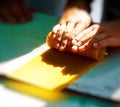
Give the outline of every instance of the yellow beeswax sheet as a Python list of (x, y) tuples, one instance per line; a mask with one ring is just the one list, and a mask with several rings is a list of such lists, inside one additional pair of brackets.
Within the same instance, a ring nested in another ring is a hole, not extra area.
[(63, 93), (64, 92), (53, 91), (47, 90), (43, 88), (28, 84), (22, 82), (7, 78), (2, 77), (4, 80), (5, 86), (9, 87), (10, 89), (14, 89), (15, 90), (23, 93), (37, 98), (42, 99), (46, 101), (51, 101), (49, 102), (54, 101), (55, 101), (63, 99), (67, 97), (67, 94)]
[(66, 87), (73, 82), (78, 78), (84, 73), (88, 71), (89, 71), (89, 69), (95, 66), (95, 65), (100, 62), (78, 55), (71, 54), (69, 53), (59, 52), (58, 50), (52, 49), (45, 49), (45, 51), (40, 54), (29, 61), (25, 64), (9, 74), (8, 77), (11, 78), (27, 83), (44, 88), (50, 90), (56, 90), (58, 91)]

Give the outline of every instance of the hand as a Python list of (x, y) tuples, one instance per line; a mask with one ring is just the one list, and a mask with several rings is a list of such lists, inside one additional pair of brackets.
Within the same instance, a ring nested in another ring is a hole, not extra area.
[(76, 35), (90, 25), (92, 21), (90, 16), (88, 12), (84, 10), (82, 10), (75, 8), (71, 8), (73, 9), (66, 10), (61, 18), (59, 22), (59, 24), (58, 24), (55, 26), (54, 26), (52, 31), (53, 37), (54, 46), (55, 48), (61, 50), (59, 51), (64, 51), (66, 47), (71, 45), (71, 41), (74, 37), (78, 36)]
[(14, 23), (12, 24), (19, 22), (25, 22), (32, 19), (32, 14), (30, 9), (26, 4), (24, 0), (0, 0), (0, 22), (5, 22)]
[(100, 24), (94, 24), (90, 26), (90, 27), (86, 29), (82, 32), (78, 34), (79, 35), (75, 37), (72, 41), (73, 45), (72, 50), (76, 52), (77, 51), (84, 51), (92, 47), (97, 48), (111, 46), (113, 47), (120, 46), (120, 29), (119, 31), (120, 25), (120, 20), (116, 20), (108, 22), (107, 22)]

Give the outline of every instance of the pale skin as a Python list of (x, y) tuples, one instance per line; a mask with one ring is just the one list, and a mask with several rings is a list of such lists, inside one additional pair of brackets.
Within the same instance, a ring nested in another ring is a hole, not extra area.
[(91, 24), (92, 20), (88, 12), (88, 8), (85, 5), (85, 3), (81, 2), (79, 4), (78, 2), (78, 7), (72, 6), (69, 7), (65, 9), (65, 10), (59, 22), (56, 26), (54, 26), (52, 30), (53, 38), (54, 46), (55, 48), (61, 50), (59, 51), (64, 51), (66, 47), (72, 45), (71, 42), (71, 40), (77, 36), (79, 32), (84, 30), (86, 28)]
[(106, 22), (99, 24), (94, 24), (89, 27), (83, 31), (79, 33), (78, 34), (72, 41), (73, 46), (72, 47), (73, 51), (81, 51), (79, 52), (84, 51), (92, 47), (95, 48), (100, 48), (109, 46), (114, 47), (120, 46), (120, 19), (115, 19), (117, 20), (111, 20), (113, 21)]
[(120, 25), (120, 19), (115, 20), (98, 24), (91, 24), (92, 22), (92, 20), (89, 14), (89, 13), (86, 8), (78, 8), (74, 6), (75, 7), (67, 8), (65, 11), (59, 22), (59, 24), (54, 27), (53, 28), (52, 32), (53, 34), (53, 38), (54, 46), (55, 48), (60, 50), (61, 51), (65, 51), (65, 50), (67, 46), (71, 46), (72, 51), (75, 52), (81, 52), (86, 50), (92, 47), (93, 48), (98, 48), (110, 46), (114, 47), (119, 46), (120, 46), (120, 29), (119, 31)]

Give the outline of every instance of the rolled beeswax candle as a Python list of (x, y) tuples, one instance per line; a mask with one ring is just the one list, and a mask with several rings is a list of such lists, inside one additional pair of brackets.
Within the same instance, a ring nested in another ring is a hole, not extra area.
[[(87, 50), (83, 52), (78, 52), (73, 54), (76, 54), (88, 57), (93, 59), (99, 61), (103, 59), (104, 59), (104, 58), (106, 54), (106, 47), (104, 48), (92, 48)], [(54, 48), (54, 45), (52, 41), (53, 41), (52, 38), (52, 33), (51, 32), (47, 35), (46, 42), (48, 45), (49, 46), (52, 48)], [(65, 51), (73, 53), (70, 47), (67, 47)]]

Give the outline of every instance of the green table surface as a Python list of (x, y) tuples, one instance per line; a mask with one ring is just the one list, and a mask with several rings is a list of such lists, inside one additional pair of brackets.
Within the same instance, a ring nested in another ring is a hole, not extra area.
[[(32, 50), (41, 45), (45, 42), (46, 36), (53, 26), (58, 22), (59, 18), (57, 17), (50, 16), (43, 14), (38, 13), (34, 13), (33, 18), (33, 20), (24, 24), (19, 24), (13, 25), (5, 23), (1, 24), (0, 25), (0, 63), (7, 61), (25, 54), (30, 52)], [(109, 99), (110, 96), (113, 91), (120, 86), (120, 79), (118, 78), (120, 74), (120, 68), (119, 66), (120, 62), (120, 58), (119, 56), (120, 52), (120, 48), (113, 48), (115, 49), (110, 49), (110, 55), (106, 57), (105, 61), (102, 62), (85, 74), (80, 78), (73, 84), (68, 87), (68, 89), (71, 89), (76, 91), (95, 95), (104, 97)], [(120, 105), (116, 103), (111, 102), (97, 98), (85, 96), (83, 95), (78, 95), (70, 94), (70, 92), (68, 96), (66, 99), (52, 103), (48, 103), (45, 107), (120, 107)], [(0, 79), (0, 84), (4, 84), (4, 80)]]

